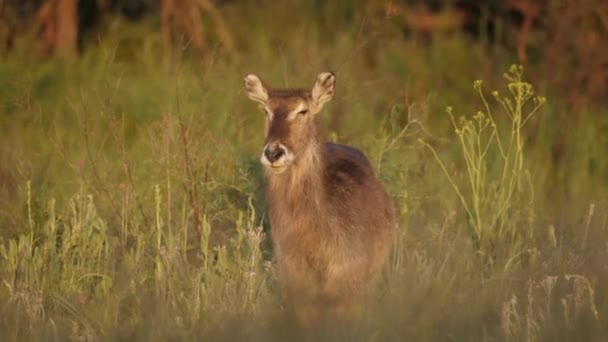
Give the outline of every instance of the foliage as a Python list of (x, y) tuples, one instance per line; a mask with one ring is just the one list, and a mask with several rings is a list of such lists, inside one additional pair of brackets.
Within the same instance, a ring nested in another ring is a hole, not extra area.
[[(369, 309), (368, 319), (355, 332), (361, 340), (600, 340), (608, 338), (608, 275), (607, 268), (608, 124), (605, 106), (592, 101), (573, 116), (564, 89), (535, 64), (526, 65), (527, 84), (519, 68), (509, 69), (506, 87), (498, 80), (515, 58), (514, 52), (454, 33), (406, 37), (396, 22), (380, 23), (355, 11), (349, 20), (334, 22), (330, 20), (349, 6), (346, 2), (318, 8), (305, 2), (279, 3), (263, 12), (254, 1), (226, 6), (224, 16), (233, 33), (239, 56), (230, 59), (217, 50), (200, 59), (185, 52), (172, 64), (162, 65), (162, 40), (152, 19), (135, 23), (112, 19), (111, 31), (70, 64), (55, 60), (41, 62), (19, 50), (0, 65), (0, 333), (4, 340), (194, 340), (288, 340), (296, 334), (284, 316), (272, 261), (272, 249), (264, 193), (264, 178), (258, 159), (262, 144), (263, 119), (242, 92), (242, 76), (253, 71), (274, 85), (311, 86), (318, 71), (335, 70), (338, 79), (336, 96), (318, 118), (329, 139), (363, 149), (394, 200), (400, 225), (391, 259)], [(498, 90), (492, 102), (486, 99), (485, 83)], [(447, 105), (464, 116), (440, 115)], [(535, 97), (531, 84), (548, 99)]]
[[(507, 256), (510, 262), (528, 248), (526, 238), (530, 236), (526, 231), (533, 228), (533, 191), (528, 170), (524, 168), (524, 145), (522, 129), (545, 101), (544, 97), (533, 97), (534, 106), (528, 113), (524, 112), (526, 104), (534, 94), (532, 85), (522, 80), (523, 66), (512, 66), (504, 77), (509, 81), (508, 89), (512, 98), (507, 97), (501, 98), (496, 90), (492, 94), (501, 105), (511, 123), (511, 128), (506, 132), (507, 138), (502, 137), (489, 105), (484, 96), (482, 88), (482, 80), (475, 81), (474, 86), (484, 105), (486, 112), (480, 111), (471, 119), (462, 117), (457, 121), (453, 115), (451, 106), (446, 109), (450, 117), (462, 149), (462, 157), (465, 164), (467, 189), (462, 189), (452, 177), (432, 146), (421, 140), (423, 144), (431, 150), (458, 196), (472, 226), (473, 236), (481, 254), (486, 255), (496, 253), (497, 245), (504, 241), (509, 241)], [(527, 223), (522, 218), (520, 212), (526, 211), (526, 206), (529, 213)], [(490, 255), (489, 262), (493, 261)]]

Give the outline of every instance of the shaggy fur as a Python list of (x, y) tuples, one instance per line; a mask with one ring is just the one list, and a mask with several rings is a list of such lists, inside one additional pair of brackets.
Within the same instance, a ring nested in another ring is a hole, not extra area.
[(266, 147), (280, 143), (293, 158), (280, 173), (274, 172), (273, 164), (267, 167), (268, 186), (267, 193), (270, 208), (271, 230), (280, 282), (290, 311), (302, 326), (311, 326), (323, 318), (348, 321), (359, 318), (364, 308), (365, 297), (386, 262), (392, 244), (395, 221), (393, 206), (385, 190), (375, 177), (372, 167), (363, 153), (352, 147), (330, 143), (323, 143), (316, 120), (316, 115), (324, 104), (332, 97), (336, 77), (330, 73), (321, 73), (312, 90), (273, 90), (254, 75), (245, 77), (247, 94), (250, 98), (263, 104), (267, 112)]

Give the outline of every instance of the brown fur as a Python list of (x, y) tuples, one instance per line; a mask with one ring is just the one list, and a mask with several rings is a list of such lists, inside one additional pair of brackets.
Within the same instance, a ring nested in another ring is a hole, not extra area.
[[(266, 144), (277, 141), (284, 145), (295, 157), (286, 171), (280, 174), (267, 171), (268, 181), (267, 195), (270, 207), (271, 229), (280, 281), (289, 308), (303, 326), (312, 326), (321, 318), (351, 320), (361, 316), (366, 295), (386, 261), (392, 244), (395, 221), (393, 206), (389, 197), (375, 176), (371, 166), (364, 154), (352, 147), (330, 143), (323, 143), (316, 121), (316, 114), (323, 104), (316, 101), (314, 92), (302, 90), (273, 90), (259, 81), (267, 94), (256, 92), (259, 88), (248, 94), (251, 98), (264, 104), (271, 115), (267, 115)], [(304, 103), (310, 112), (303, 114), (298, 114), (289, 121), (289, 114), (301, 107)], [(332, 88), (323, 90), (333, 95), (333, 84), (325, 85), (320, 74), (317, 84)], [(257, 85), (246, 84), (248, 91)]]

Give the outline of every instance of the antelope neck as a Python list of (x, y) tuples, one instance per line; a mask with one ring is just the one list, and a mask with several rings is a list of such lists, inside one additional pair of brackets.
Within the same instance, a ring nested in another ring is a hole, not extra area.
[(323, 173), (324, 161), (322, 149), (322, 145), (318, 143), (311, 143), (298, 159), (296, 159), (286, 172), (276, 175), (272, 174), (268, 174), (269, 182), (269, 190), (273, 196), (289, 202), (305, 201), (314, 196), (318, 197), (323, 187)]

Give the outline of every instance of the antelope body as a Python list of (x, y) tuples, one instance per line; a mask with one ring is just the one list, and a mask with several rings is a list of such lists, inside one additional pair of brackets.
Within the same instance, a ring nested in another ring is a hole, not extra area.
[(266, 171), (268, 182), (267, 195), (270, 209), (271, 231), (280, 283), (287, 303), (297, 321), (306, 326), (324, 317), (342, 320), (350, 320), (361, 316), (366, 294), (385, 263), (391, 248), (395, 223), (394, 211), (390, 198), (376, 178), (368, 159), (358, 150), (348, 146), (323, 142), (317, 123), (316, 116), (324, 104), (331, 99), (335, 86), (335, 76), (331, 73), (320, 73), (312, 90), (292, 89), (273, 89), (254, 75), (245, 76), (245, 86), (248, 97), (262, 104), (266, 113), (265, 144), (261, 159)]

